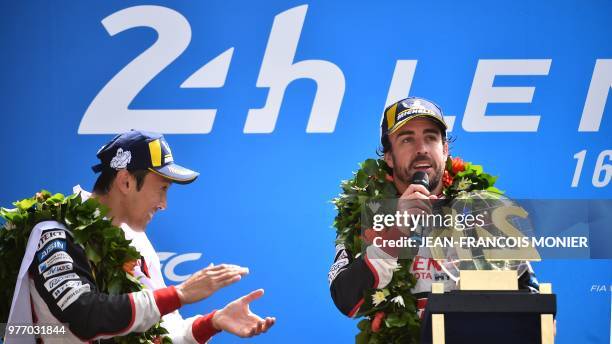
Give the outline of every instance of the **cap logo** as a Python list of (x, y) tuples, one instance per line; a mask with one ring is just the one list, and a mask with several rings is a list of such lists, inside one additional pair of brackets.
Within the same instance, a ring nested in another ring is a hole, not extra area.
[(113, 157), (110, 163), (110, 167), (117, 170), (121, 169), (125, 169), (127, 166), (131, 161), (131, 152), (129, 151), (125, 151), (124, 152), (122, 148), (119, 148), (116, 153), (115, 157)]
[(397, 109), (398, 104), (396, 103), (390, 107), (387, 111), (386, 113), (387, 125), (387, 129), (391, 129), (395, 124), (395, 113)]
[(161, 166), (162, 161), (161, 158), (161, 153), (162, 153), (159, 139), (156, 139), (156, 140), (149, 142), (149, 148), (151, 159), (151, 163), (153, 167), (156, 167)]
[(174, 165), (169, 165), (168, 168), (169, 171), (175, 174), (182, 175), (186, 175), (190, 174), (190, 171), (187, 171), (187, 170)]
[(397, 115), (397, 120), (398, 122), (402, 120), (408, 116), (416, 114), (429, 114), (435, 116), (436, 116), (435, 112), (432, 111), (424, 108), (409, 108)]
[(165, 140), (162, 140), (161, 142), (165, 149), (167, 153), (167, 154), (172, 155), (172, 154), (171, 150), (169, 146)]
[(161, 144), (162, 144), (165, 150), (164, 160), (166, 164), (167, 163), (173, 162), (173, 160), (172, 153), (168, 144), (165, 140), (161, 140)]
[(409, 102), (404, 101), (402, 104), (405, 108), (424, 108), (424, 106), (422, 105), (420, 100), (414, 100), (411, 105)]

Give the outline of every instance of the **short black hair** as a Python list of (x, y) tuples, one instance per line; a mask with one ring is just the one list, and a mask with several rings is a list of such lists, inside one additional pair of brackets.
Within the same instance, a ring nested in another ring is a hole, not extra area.
[[(117, 175), (118, 171), (113, 169), (104, 169), (99, 176), (96, 181), (93, 188), (93, 192), (99, 195), (104, 195), (108, 194), (115, 179)], [(136, 180), (136, 187), (137, 191), (140, 191), (144, 183), (144, 179), (149, 172), (148, 170), (139, 170), (131, 171), (127, 170)]]

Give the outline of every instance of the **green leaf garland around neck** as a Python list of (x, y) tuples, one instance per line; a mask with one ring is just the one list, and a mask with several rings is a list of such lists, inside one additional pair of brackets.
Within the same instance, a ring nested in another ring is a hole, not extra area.
[[(109, 219), (105, 218), (109, 209), (92, 197), (83, 202), (79, 193), (65, 197), (60, 193), (52, 195), (47, 190), (42, 190), (33, 197), (14, 202), (12, 209), (0, 208), (0, 215), (6, 222), (0, 230), (0, 280), (0, 322), (7, 322), (18, 273), (30, 233), (36, 224), (43, 221), (53, 220), (64, 224), (71, 232), (75, 243), (83, 246), (91, 266), (95, 284), (100, 292), (112, 295), (141, 291), (144, 286), (123, 268), (124, 264), (138, 259), (142, 256), (134, 247), (130, 246), (130, 240), (126, 240), (122, 229), (113, 225)], [(157, 323), (144, 333), (132, 333), (113, 339), (118, 343), (149, 343), (168, 332)], [(170, 342), (169, 338), (163, 337), (164, 342)]]
[[(370, 289), (365, 291), (363, 303), (355, 317), (364, 318), (356, 325), (360, 331), (356, 337), (356, 344), (418, 343), (420, 332), (420, 321), (417, 313), (416, 300), (411, 291), (416, 281), (410, 270), (412, 259), (400, 259), (389, 284), (383, 289)], [(332, 200), (337, 212), (333, 225), (336, 231), (336, 244), (342, 244), (353, 258), (359, 258), (364, 243), (361, 233), (361, 208), (370, 201), (398, 198), (398, 191), (393, 183), (392, 170), (382, 159), (368, 159), (360, 164), (360, 169), (355, 172), (352, 179), (341, 181), (342, 194)], [(482, 166), (464, 162), (460, 159), (448, 157), (443, 177), (443, 193), (446, 198), (453, 199), (473, 190), (485, 190), (497, 193), (504, 193), (494, 187), (496, 177), (484, 173)]]

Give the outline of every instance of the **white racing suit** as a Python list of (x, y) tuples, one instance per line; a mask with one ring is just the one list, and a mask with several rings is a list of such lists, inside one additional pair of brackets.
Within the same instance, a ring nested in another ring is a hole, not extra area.
[[(41, 336), (44, 342), (76, 343), (106, 339), (134, 332), (143, 332), (162, 319), (162, 324), (169, 332), (169, 337), (176, 343), (206, 343), (217, 331), (212, 326), (212, 314), (183, 319), (177, 311), (181, 305), (175, 287), (166, 287), (161, 273), (159, 259), (145, 233), (132, 231), (126, 224), (121, 226), (131, 243), (142, 255), (135, 268), (134, 275), (147, 287), (142, 291), (116, 295), (111, 295), (100, 292), (95, 285), (91, 267), (84, 248), (74, 242), (71, 232), (62, 223), (47, 221), (40, 235), (28, 272), (27, 281), (23, 287), (29, 288), (33, 324), (69, 324), (64, 335)], [(74, 192), (81, 192), (84, 199), (90, 195), (76, 186)], [(23, 304), (24, 300), (13, 301), (13, 309), (18, 309), (18, 303)], [(23, 338), (12, 340), (7, 338), (7, 342), (24, 342)]]

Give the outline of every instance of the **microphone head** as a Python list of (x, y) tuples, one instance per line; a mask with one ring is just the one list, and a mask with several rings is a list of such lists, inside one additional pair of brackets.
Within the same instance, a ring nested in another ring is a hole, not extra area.
[(411, 184), (418, 184), (422, 185), (428, 190), (430, 190), (429, 179), (427, 173), (422, 171), (418, 171), (414, 173)]

